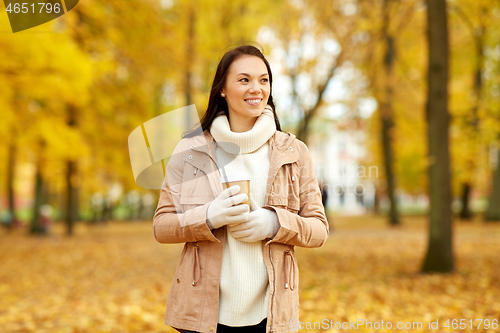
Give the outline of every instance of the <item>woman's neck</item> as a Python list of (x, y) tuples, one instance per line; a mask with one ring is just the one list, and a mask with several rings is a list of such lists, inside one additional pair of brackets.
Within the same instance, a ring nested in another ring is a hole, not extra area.
[(228, 121), (230, 126), (230, 130), (233, 132), (239, 133), (246, 132), (252, 129), (254, 125), (258, 118), (258, 117), (249, 118), (237, 117), (239, 116), (233, 114), (233, 116), (229, 117)]
[[(262, 146), (276, 131), (276, 126), (272, 109), (270, 106), (266, 106), (263, 112), (259, 117), (255, 118), (254, 124), (247, 130), (242, 127), (232, 128), (233, 122), (231, 126), (225, 113), (224, 114), (215, 118), (212, 123), (210, 130), (213, 137), (220, 145), (222, 149), (231, 154), (245, 154), (253, 152)], [(224, 143), (233, 143), (227, 147), (224, 147)], [(235, 144), (238, 148), (237, 151), (233, 151)]]

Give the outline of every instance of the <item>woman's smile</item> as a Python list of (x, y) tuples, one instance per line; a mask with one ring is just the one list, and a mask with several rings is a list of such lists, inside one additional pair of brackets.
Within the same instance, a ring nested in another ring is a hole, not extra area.
[(249, 104), (253, 106), (257, 106), (261, 104), (262, 99), (258, 99), (252, 98), (254, 99), (245, 99), (245, 101)]

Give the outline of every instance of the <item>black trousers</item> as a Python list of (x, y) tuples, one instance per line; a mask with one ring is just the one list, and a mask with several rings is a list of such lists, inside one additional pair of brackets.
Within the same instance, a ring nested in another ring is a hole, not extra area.
[[(267, 318), (264, 318), (259, 324), (250, 326), (236, 327), (228, 326), (220, 324), (217, 325), (217, 333), (266, 333)], [(186, 330), (185, 333), (196, 333), (198, 332), (190, 331)]]

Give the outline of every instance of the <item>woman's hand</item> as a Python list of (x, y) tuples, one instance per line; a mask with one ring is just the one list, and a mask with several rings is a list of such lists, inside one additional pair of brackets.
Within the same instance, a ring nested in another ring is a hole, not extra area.
[(280, 227), (277, 215), (274, 211), (259, 207), (253, 200), (252, 196), (250, 196), (251, 208), (252, 211), (248, 214), (248, 221), (233, 225), (228, 225), (228, 229), (234, 238), (244, 242), (256, 242), (268, 238), (272, 239), (277, 233)]
[(248, 201), (248, 197), (245, 193), (234, 195), (240, 191), (240, 186), (234, 185), (222, 191), (219, 195), (209, 206), (207, 210), (207, 224), (210, 229), (216, 229), (228, 224), (235, 224), (248, 221), (249, 215), (249, 208), (247, 204), (239, 205), (243, 202)]

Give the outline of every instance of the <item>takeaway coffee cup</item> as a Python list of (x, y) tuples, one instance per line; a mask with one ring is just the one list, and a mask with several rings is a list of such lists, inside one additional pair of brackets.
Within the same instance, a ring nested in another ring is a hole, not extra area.
[(226, 177), (222, 177), (221, 181), (224, 189), (226, 189), (230, 187), (235, 185), (239, 185), (240, 186), (240, 190), (237, 194), (243, 193), (247, 194), (248, 198), (249, 199), (241, 204), (248, 204), (249, 208), (250, 206), (250, 176), (247, 174), (238, 174), (236, 175), (226, 175)]

